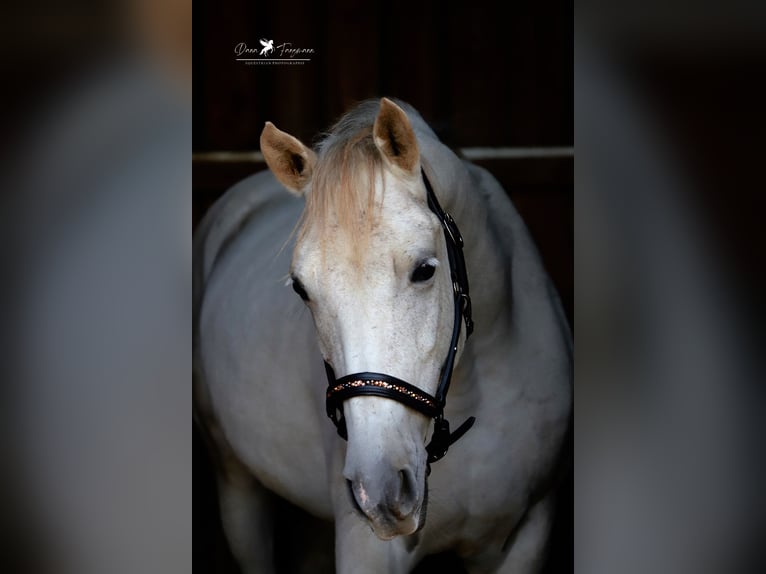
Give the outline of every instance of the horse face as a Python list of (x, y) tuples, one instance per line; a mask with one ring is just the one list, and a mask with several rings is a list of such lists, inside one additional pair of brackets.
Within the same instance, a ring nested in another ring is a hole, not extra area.
[[(292, 285), (312, 312), (321, 351), (338, 376), (365, 371), (380, 372), (400, 378), (432, 394), (436, 392), (440, 370), (448, 350), (453, 324), (453, 302), (448, 257), (440, 224), (427, 205), (416, 138), (405, 112), (385, 98), (366, 139), (355, 137), (353, 147), (341, 148), (342, 165), (333, 164), (326, 147), (320, 160), (299, 141), (267, 124), (261, 138), (261, 149), (270, 168), (286, 187), (299, 195), (309, 194), (303, 225), (295, 245), (291, 273)], [(423, 526), (425, 518), (427, 457), (425, 447), (430, 421), (426, 416), (394, 400), (370, 396), (348, 398), (343, 407), (349, 436), (343, 474), (350, 488), (352, 503), (366, 516), (375, 533), (382, 539), (411, 534)], [(369, 162), (348, 160), (355, 157), (366, 158)]]
[[(343, 233), (317, 240), (308, 230), (304, 240), (296, 246), (292, 268), (293, 287), (304, 298), (314, 317), (321, 351), (338, 376), (365, 371), (386, 373), (409, 382), (432, 394), (436, 391), (441, 366), (447, 353), (452, 330), (453, 303), (447, 255), (440, 224), (412, 189), (423, 185), (420, 180), (393, 182), (387, 177), (389, 184), (380, 196), (384, 197), (376, 225), (371, 227), (365, 250), (356, 256)], [(357, 507), (368, 517), (378, 537), (385, 538), (411, 533), (421, 527), (425, 516), (426, 440), (431, 422), (423, 415), (393, 400), (368, 396), (349, 398), (343, 405), (348, 433), (348, 444), (343, 475), (349, 482)]]

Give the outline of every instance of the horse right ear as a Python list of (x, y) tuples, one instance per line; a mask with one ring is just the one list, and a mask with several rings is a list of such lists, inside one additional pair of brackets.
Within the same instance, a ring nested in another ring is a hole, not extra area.
[(296, 138), (278, 129), (271, 122), (267, 121), (260, 137), (260, 145), (261, 151), (268, 166), (280, 182), (289, 190), (299, 196), (303, 195), (307, 186), (310, 182), (316, 160), (316, 154)]

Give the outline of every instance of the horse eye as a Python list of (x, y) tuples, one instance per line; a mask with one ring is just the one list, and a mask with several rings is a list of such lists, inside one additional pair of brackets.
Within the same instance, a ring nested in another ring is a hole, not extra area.
[(435, 266), (430, 263), (426, 262), (421, 262), (415, 269), (412, 274), (411, 279), (412, 283), (418, 283), (427, 281), (432, 278), (435, 272)]
[(307, 302), (309, 301), (309, 297), (304, 287), (301, 282), (297, 279), (293, 277), (292, 284), (292, 288), (303, 300)]

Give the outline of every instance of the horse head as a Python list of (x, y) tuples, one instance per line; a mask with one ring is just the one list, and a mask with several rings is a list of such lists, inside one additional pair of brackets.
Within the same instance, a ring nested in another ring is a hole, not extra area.
[[(386, 373), (432, 395), (436, 393), (444, 360), (453, 332), (455, 306), (449, 260), (441, 222), (429, 207), (417, 138), (407, 114), (393, 102), (383, 98), (372, 122), (339, 122), (315, 152), (268, 122), (261, 136), (261, 148), (269, 168), (287, 189), (305, 198), (306, 206), (296, 235), (290, 274), (292, 287), (311, 310), (323, 358), (339, 376), (362, 372)], [(343, 402), (344, 425), (348, 440), (343, 471), (356, 507), (365, 515), (375, 533), (383, 540), (414, 533), (425, 524), (428, 457), (425, 446), (430, 424), (430, 417), (398, 401), (381, 396), (353, 396)]]

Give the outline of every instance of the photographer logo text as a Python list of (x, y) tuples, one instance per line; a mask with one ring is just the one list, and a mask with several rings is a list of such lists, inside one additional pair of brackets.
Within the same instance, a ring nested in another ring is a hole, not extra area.
[(236, 61), (245, 63), (247, 65), (302, 65), (311, 61), (311, 57), (315, 52), (313, 48), (307, 48), (295, 46), (289, 42), (284, 42), (277, 45), (273, 39), (261, 38), (259, 41), (260, 47), (250, 47), (247, 43), (243, 42), (238, 43), (234, 48), (234, 52), (236, 57)]

